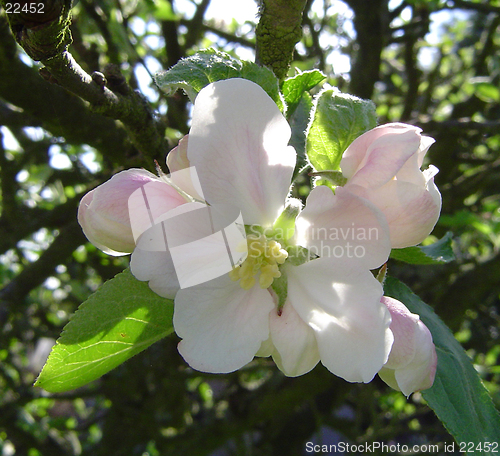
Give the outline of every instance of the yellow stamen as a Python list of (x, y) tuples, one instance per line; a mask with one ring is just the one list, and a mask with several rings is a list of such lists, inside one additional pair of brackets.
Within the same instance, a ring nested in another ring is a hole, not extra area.
[(284, 263), (288, 256), (288, 252), (281, 248), (280, 244), (274, 240), (269, 240), (262, 234), (260, 235), (247, 235), (248, 256), (242, 264), (236, 267), (229, 273), (229, 277), (234, 281), (240, 280), (240, 285), (243, 289), (248, 290), (254, 286), (256, 282), (256, 277), (260, 272), (259, 281), (259, 286), (263, 289), (269, 288), (272, 284), (275, 278), (279, 278), (282, 274), (279, 270), (279, 265)]

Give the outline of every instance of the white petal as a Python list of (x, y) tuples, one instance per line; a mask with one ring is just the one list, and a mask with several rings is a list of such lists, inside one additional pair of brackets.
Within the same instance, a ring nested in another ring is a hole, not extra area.
[(260, 357), (270, 357), (275, 349), (270, 336), (267, 340), (262, 342), (261, 346), (255, 356)]
[(436, 186), (431, 181), (428, 186), (432, 189), (432, 193), (423, 186), (419, 186), (411, 183), (398, 180), (394, 180), (379, 188), (367, 190), (356, 185), (349, 186), (349, 190), (361, 196), (366, 196), (377, 207), (383, 212), (389, 224), (391, 244), (393, 248), (401, 248), (419, 244), (429, 235), (439, 218), (441, 206), (441, 198)]
[(130, 265), (132, 274), (139, 280), (149, 282), (149, 286), (154, 292), (163, 297), (173, 299), (180, 287), (172, 260), (168, 251), (148, 251), (136, 248), (132, 254)]
[(269, 225), (276, 219), (289, 190), (292, 173), (295, 165), (296, 155), (292, 147), (287, 146), (290, 136), (290, 127), (276, 105), (260, 86), (250, 81), (242, 79), (229, 79), (211, 84), (200, 91), (195, 102), (188, 146), (188, 158), (191, 165), (196, 167), (200, 179), (202, 191), (209, 204), (232, 203), (241, 210), (245, 224)]
[(334, 262), (326, 258), (312, 261), (299, 266), (287, 268), (289, 288), (288, 299), (299, 315), (315, 332), (322, 363), (333, 373), (351, 382), (369, 382), (387, 360), (393, 341), (393, 335), (389, 329), (390, 321), (389, 310), (379, 301), (383, 293), (381, 285), (368, 270), (361, 269), (354, 264), (342, 261)]
[(269, 338), (269, 313), (274, 306), (270, 293), (255, 286), (249, 290), (244, 290), (226, 275), (207, 283), (179, 291), (175, 299), (174, 320), (174, 329), (182, 340), (178, 347), (180, 353), (191, 367), (199, 371), (215, 373), (225, 373), (237, 370), (252, 360), (259, 350), (263, 342)]
[(314, 331), (301, 319), (292, 305), (287, 301), (283, 307), (281, 315), (273, 310), (270, 315), (270, 326), (271, 336), (275, 349), (273, 354), (273, 358), (279, 368), (285, 375), (293, 377), (305, 374), (314, 368), (320, 359), (319, 353)]
[(325, 186), (319, 186), (312, 190), (306, 201), (306, 206), (297, 219), (297, 243), (308, 248), (319, 256), (334, 258), (340, 261), (347, 260), (353, 260), (369, 269), (375, 269), (387, 261), (391, 247), (389, 235), (389, 229), (384, 215), (370, 202), (357, 196), (341, 187), (337, 188), (335, 194)]

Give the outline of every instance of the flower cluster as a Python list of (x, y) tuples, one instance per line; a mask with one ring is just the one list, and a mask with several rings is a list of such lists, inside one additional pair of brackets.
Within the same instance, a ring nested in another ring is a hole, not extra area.
[[(110, 254), (132, 253), (131, 270), (137, 279), (148, 282), (151, 289), (161, 296), (175, 300), (173, 327), (181, 340), (177, 349), (192, 368), (205, 372), (222, 373), (238, 370), (257, 356), (270, 356), (287, 376), (299, 376), (313, 369), (319, 361), (331, 372), (351, 382), (369, 382), (377, 373), (391, 386), (408, 394), (432, 385), (436, 367), (436, 354), (429, 330), (400, 302), (383, 296), (383, 287), (371, 271), (385, 264), (391, 249), (418, 244), (430, 233), (439, 216), (441, 200), (433, 179), (437, 169), (420, 170), (425, 153), (434, 140), (420, 135), (420, 129), (400, 123), (378, 127), (357, 138), (346, 151), (340, 164), (347, 183), (333, 191), (324, 185), (312, 189), (304, 206), (289, 196), (292, 175), (296, 162), (296, 152), (289, 144), (291, 129), (272, 99), (257, 85), (244, 79), (231, 79), (212, 83), (200, 91), (194, 105), (191, 131), (167, 157), (171, 178), (157, 177), (139, 168), (121, 172), (85, 196), (80, 204), (79, 221), (90, 242)], [(233, 239), (244, 239), (233, 252), (228, 246), (230, 269), (225, 273), (208, 275), (184, 287), (175, 258), (180, 247), (189, 270), (215, 264), (224, 270), (215, 239), (232, 237), (226, 226), (236, 219), (237, 213), (243, 222)], [(137, 200), (130, 197), (147, 186), (149, 216), (140, 217)], [(213, 234), (202, 234), (202, 207), (209, 208)], [(157, 247), (167, 222), (174, 220), (168, 227), (169, 240)], [(205, 239), (195, 247), (188, 239)], [(214, 227), (215, 218), (225, 222)]]

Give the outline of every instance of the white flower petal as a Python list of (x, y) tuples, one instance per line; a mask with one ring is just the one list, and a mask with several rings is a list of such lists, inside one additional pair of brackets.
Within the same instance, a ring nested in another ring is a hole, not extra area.
[(151, 289), (158, 295), (166, 298), (173, 299), (180, 287), (170, 253), (167, 251), (149, 251), (136, 248), (132, 254), (131, 258), (130, 267), (132, 273), (139, 281), (148, 281)]
[(366, 198), (383, 212), (388, 222), (392, 248), (402, 248), (419, 244), (431, 233), (440, 215), (441, 203), (441, 198), (436, 186), (431, 182), (429, 186), (433, 193), (423, 186), (399, 180), (394, 180), (381, 187), (368, 190), (356, 185), (350, 185), (348, 189), (359, 196)]
[(341, 187), (337, 187), (335, 195), (327, 186), (319, 186), (312, 190), (306, 201), (306, 206), (297, 219), (297, 243), (308, 248), (319, 256), (334, 258), (340, 261), (347, 260), (353, 260), (369, 269), (375, 269), (387, 261), (391, 247), (387, 222), (383, 214), (370, 202), (357, 196)]
[(299, 315), (315, 332), (322, 363), (333, 373), (351, 382), (369, 382), (387, 360), (393, 341), (393, 336), (389, 328), (391, 319), (388, 309), (380, 302), (383, 292), (381, 285), (368, 270), (362, 269), (352, 263), (342, 261), (334, 262), (329, 258), (314, 260), (299, 266), (287, 268), (289, 288), (288, 299)]
[(250, 362), (259, 350), (263, 342), (269, 338), (269, 312), (275, 307), (270, 293), (256, 286), (249, 290), (243, 290), (238, 283), (231, 281), (227, 275), (207, 283), (179, 291), (175, 299), (174, 326), (176, 333), (183, 339), (178, 346), (179, 352), (190, 366), (199, 371), (215, 373), (225, 373), (235, 371)]
[(296, 155), (292, 147), (287, 146), (291, 134), (289, 125), (273, 101), (260, 86), (250, 81), (242, 79), (229, 79), (211, 84), (200, 91), (195, 102), (188, 146), (188, 158), (191, 165), (196, 167), (205, 199), (211, 204), (234, 204), (241, 210), (245, 224), (269, 225), (276, 219), (289, 190), (292, 173), (295, 165)]
[(280, 316), (276, 311), (272, 311), (270, 315), (270, 327), (272, 342), (275, 348), (273, 354), (273, 358), (279, 368), (285, 375), (293, 377), (305, 374), (314, 368), (320, 359), (319, 353), (314, 331), (301, 319), (292, 305), (287, 301), (283, 307)]

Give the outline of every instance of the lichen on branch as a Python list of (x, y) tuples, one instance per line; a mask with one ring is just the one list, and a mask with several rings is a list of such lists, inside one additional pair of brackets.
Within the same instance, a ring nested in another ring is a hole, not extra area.
[(256, 31), (257, 44), (256, 45), (256, 59), (257, 63), (271, 68), (277, 77), (282, 81), (286, 76), (293, 58), (293, 54), (296, 43), (302, 38), (302, 13), (306, 4), (306, 0), (260, 0), (260, 19)]

